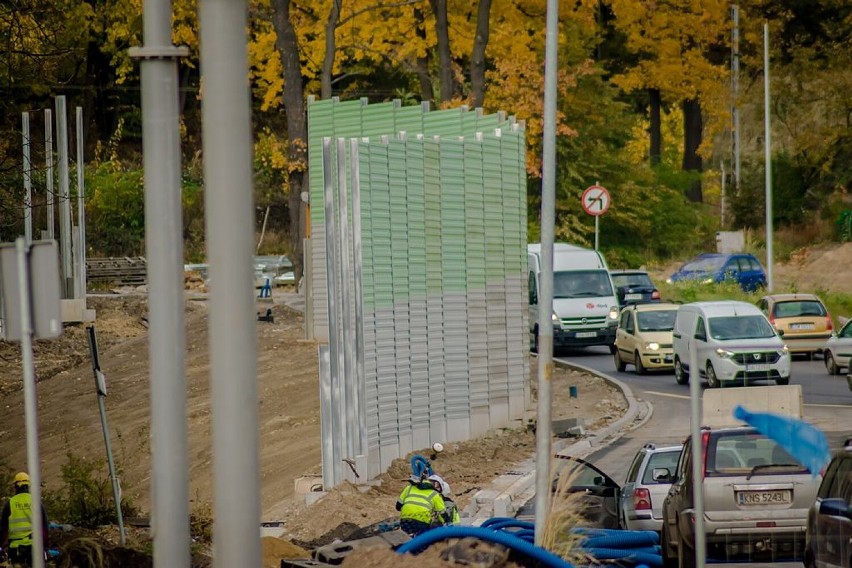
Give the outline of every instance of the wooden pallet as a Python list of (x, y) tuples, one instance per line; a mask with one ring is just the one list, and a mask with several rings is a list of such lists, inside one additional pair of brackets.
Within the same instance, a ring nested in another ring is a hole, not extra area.
[(132, 286), (144, 285), (147, 280), (147, 260), (143, 257), (116, 257), (114, 258), (92, 258), (86, 260), (87, 281)]

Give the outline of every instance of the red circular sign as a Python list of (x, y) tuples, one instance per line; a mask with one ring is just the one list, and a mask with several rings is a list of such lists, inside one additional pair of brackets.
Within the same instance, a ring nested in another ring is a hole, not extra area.
[(581, 200), (582, 206), (586, 213), (595, 216), (600, 216), (608, 211), (611, 201), (611, 197), (607, 189), (602, 186), (596, 184), (589, 187), (583, 192)]

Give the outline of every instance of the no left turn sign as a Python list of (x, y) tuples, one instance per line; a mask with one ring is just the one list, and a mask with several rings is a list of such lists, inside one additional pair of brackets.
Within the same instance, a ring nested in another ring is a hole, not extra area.
[(607, 212), (611, 202), (611, 197), (607, 189), (602, 186), (596, 184), (589, 187), (583, 192), (581, 200), (583, 209), (589, 214), (593, 216), (600, 216)]

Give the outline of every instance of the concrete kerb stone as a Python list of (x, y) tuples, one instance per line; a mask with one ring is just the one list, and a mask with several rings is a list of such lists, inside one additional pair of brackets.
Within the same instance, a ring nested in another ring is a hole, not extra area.
[[(586, 439), (572, 442), (565, 440), (556, 440), (553, 444), (554, 454), (582, 458), (599, 448), (611, 444), (626, 432), (639, 427), (652, 417), (653, 408), (650, 403), (636, 400), (630, 387), (620, 380), (583, 365), (554, 360), (555, 365), (588, 373), (600, 378), (621, 391), (628, 404), (628, 408), (622, 417), (606, 427), (589, 432)], [(489, 487), (476, 493), (466, 509), (471, 525), (478, 526), (489, 518), (499, 516), (512, 516), (534, 495), (535, 475), (535, 456), (518, 464), (513, 471), (496, 478)]]

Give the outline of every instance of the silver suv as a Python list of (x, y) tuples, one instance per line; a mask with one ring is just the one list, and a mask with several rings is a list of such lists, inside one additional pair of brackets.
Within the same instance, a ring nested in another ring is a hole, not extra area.
[(638, 451), (629, 468), (620, 496), (620, 527), (627, 530), (649, 530), (660, 532), (662, 528), (662, 505), (671, 485), (668, 480), (674, 474), (683, 445), (658, 447), (654, 444), (647, 444)]
[(807, 530), (807, 542), (804, 561), (805, 568), (849, 568), (852, 563), (852, 482), (852, 453), (851, 440), (847, 440), (845, 449), (837, 453), (827, 467), (815, 502), (812, 506), (809, 514)]
[(800, 556), (804, 549), (808, 510), (815, 501), (819, 481), (772, 440), (749, 427), (703, 429), (701, 437), (704, 479), (696, 481), (692, 474), (691, 438), (686, 440), (669, 493), (663, 505), (662, 551), (665, 566), (694, 567), (694, 514), (693, 493), (697, 487), (703, 487), (705, 509), (704, 518), (708, 556), (724, 559), (745, 555), (766, 555), (773, 559)]

